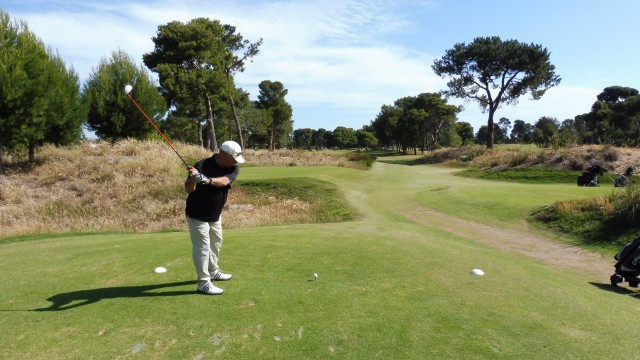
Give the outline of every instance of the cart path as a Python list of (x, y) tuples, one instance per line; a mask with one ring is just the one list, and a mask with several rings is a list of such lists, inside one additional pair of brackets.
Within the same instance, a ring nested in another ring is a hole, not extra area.
[(464, 219), (430, 209), (422, 208), (417, 208), (405, 214), (407, 218), (420, 224), (442, 230), (463, 238), (469, 239), (498, 249), (523, 255), (551, 265), (588, 274), (606, 281), (613, 272), (613, 267), (615, 260), (579, 247), (569, 245), (535, 234), (530, 231), (501, 228), (488, 225)]

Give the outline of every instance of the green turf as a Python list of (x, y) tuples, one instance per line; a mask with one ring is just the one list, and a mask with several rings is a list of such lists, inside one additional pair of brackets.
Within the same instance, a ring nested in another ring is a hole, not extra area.
[[(532, 184), (557, 184), (562, 183), (576, 186), (577, 182), (577, 177), (582, 173), (578, 171), (559, 170), (546, 167), (512, 167), (507, 169), (497, 170), (492, 170), (473, 168), (466, 169), (458, 173), (458, 175), (468, 177), (491, 180), (508, 181)], [(599, 182), (603, 185), (612, 185), (617, 175), (607, 173), (599, 177)]]
[[(530, 185), (454, 177), (454, 170), (431, 166), (410, 166), (376, 163), (369, 172), (342, 168), (246, 168), (242, 174), (244, 181), (307, 176), (336, 184), (362, 217), (350, 222), (227, 230), (221, 260), (223, 269), (234, 274), (234, 280), (220, 284), (226, 294), (212, 297), (195, 294), (194, 272), (187, 233), (83, 235), (0, 244), (0, 270), (5, 280), (0, 283), (0, 358), (7, 359), (400, 359), (612, 359), (637, 357), (637, 349), (626, 340), (639, 327), (628, 315), (638, 306), (638, 292), (622, 289), (614, 291), (595, 272), (587, 274), (547, 265), (537, 260), (493, 248), (414, 221), (409, 215), (429, 209), (484, 223), (510, 227), (519, 227), (527, 210), (553, 199), (592, 195), (607, 190), (563, 185)], [(481, 278), (468, 274), (472, 268), (482, 268), (487, 274)], [(153, 274), (155, 266), (166, 266), (168, 273)], [(318, 281), (312, 281), (312, 273), (318, 273)]]
[[(313, 222), (336, 222), (349, 220), (353, 220), (356, 215), (344, 197), (333, 183), (308, 177), (300, 177), (296, 178), (263, 179), (257, 180), (239, 180), (235, 186), (240, 188), (250, 194), (255, 198), (267, 200), (268, 197), (273, 197), (277, 199), (290, 199), (297, 198), (311, 205), (310, 212), (314, 214), (313, 218)], [(263, 204), (255, 204), (259, 206)]]

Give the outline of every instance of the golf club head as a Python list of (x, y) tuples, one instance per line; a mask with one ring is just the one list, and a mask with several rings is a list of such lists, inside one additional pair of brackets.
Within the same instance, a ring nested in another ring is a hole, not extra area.
[(125, 92), (125, 94), (129, 95), (129, 94), (132, 90), (132, 86), (130, 85), (126, 85), (124, 90)]

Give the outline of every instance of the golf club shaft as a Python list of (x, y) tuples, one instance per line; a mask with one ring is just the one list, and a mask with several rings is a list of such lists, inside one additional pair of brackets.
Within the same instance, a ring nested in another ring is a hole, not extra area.
[(176, 154), (187, 168), (188, 168), (192, 167), (185, 161), (172, 144), (165, 136), (162, 132), (149, 117), (137, 103), (132, 97), (130, 94), (126, 94), (129, 98), (143, 115), (147, 120), (155, 129), (161, 136), (164, 140), (171, 148)]

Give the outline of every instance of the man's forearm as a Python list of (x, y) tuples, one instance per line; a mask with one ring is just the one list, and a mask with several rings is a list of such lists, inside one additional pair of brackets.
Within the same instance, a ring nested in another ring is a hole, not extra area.
[(191, 192), (195, 191), (196, 187), (196, 177), (194, 176), (190, 176), (185, 182), (184, 188), (187, 193), (191, 193)]
[(211, 180), (210, 183), (212, 186), (219, 187), (224, 187), (229, 185), (230, 183), (230, 181), (228, 177), (224, 176), (220, 177), (214, 178), (209, 179)]

